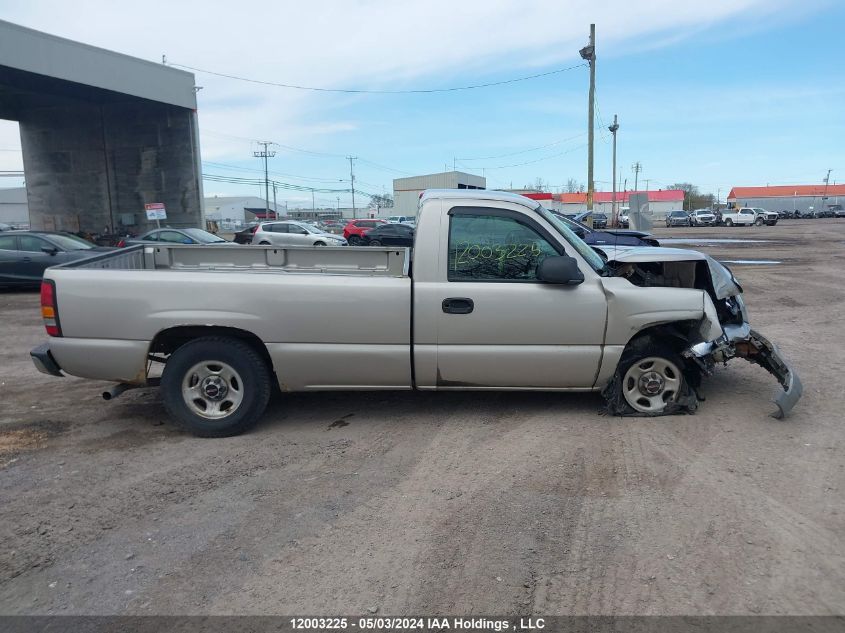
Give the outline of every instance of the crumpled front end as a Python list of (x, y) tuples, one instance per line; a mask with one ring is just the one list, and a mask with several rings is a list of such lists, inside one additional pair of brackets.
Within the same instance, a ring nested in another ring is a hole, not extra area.
[(751, 329), (747, 322), (740, 326), (732, 325), (724, 326), (725, 334), (717, 340), (697, 344), (685, 351), (684, 356), (695, 361), (705, 373), (711, 373), (714, 363), (725, 363), (733, 358), (742, 358), (762, 367), (776, 378), (783, 390), (776, 392), (774, 401), (778, 409), (770, 415), (775, 418), (782, 419), (791, 411), (803, 393), (803, 385), (792, 367), (781, 355), (777, 347), (761, 334)]

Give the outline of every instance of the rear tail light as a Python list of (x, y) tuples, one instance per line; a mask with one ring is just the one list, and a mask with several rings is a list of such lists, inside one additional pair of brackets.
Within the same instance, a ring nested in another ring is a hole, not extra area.
[(41, 312), (44, 322), (45, 328), (49, 336), (58, 337), (62, 336), (57, 306), (56, 298), (55, 283), (51, 280), (42, 280), (40, 297), (41, 301)]
[(123, 239), (121, 239), (117, 244), (118, 249), (119, 248), (122, 248), (126, 246), (126, 241)]

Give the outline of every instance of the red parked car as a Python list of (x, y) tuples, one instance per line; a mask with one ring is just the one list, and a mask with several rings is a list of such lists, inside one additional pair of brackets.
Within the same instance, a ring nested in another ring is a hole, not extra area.
[(381, 219), (356, 219), (349, 222), (344, 228), (343, 233), (343, 237), (347, 240), (350, 245), (357, 245), (361, 243), (363, 234), (367, 231), (388, 222)]

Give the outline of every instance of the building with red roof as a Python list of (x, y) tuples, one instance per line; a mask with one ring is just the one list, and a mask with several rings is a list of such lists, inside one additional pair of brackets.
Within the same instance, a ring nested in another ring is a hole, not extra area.
[[(617, 192), (616, 197), (617, 204), (620, 210), (627, 207), (630, 195), (636, 194), (647, 194), (650, 214), (656, 219), (662, 219), (669, 211), (683, 209), (684, 199), (684, 190), (650, 190), (635, 192), (631, 191)], [(586, 211), (586, 193), (567, 193), (555, 194), (547, 192), (521, 193), (521, 195), (537, 200), (547, 208), (565, 213), (578, 213)], [(610, 217), (612, 213), (613, 192), (594, 192), (594, 201), (593, 210), (597, 213), (603, 213)]]
[(822, 183), (811, 185), (788, 185), (737, 187), (732, 188), (727, 199), (728, 207), (757, 207), (776, 212), (787, 211), (797, 216), (814, 216), (842, 210), (845, 203), (845, 185), (827, 184)]

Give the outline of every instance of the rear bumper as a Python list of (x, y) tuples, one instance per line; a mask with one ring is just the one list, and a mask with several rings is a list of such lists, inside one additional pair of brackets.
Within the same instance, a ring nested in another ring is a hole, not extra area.
[(33, 363), (38, 370), (42, 373), (59, 377), (64, 377), (58, 364), (55, 360), (50, 352), (49, 343), (45, 343), (33, 349), (30, 353)]

